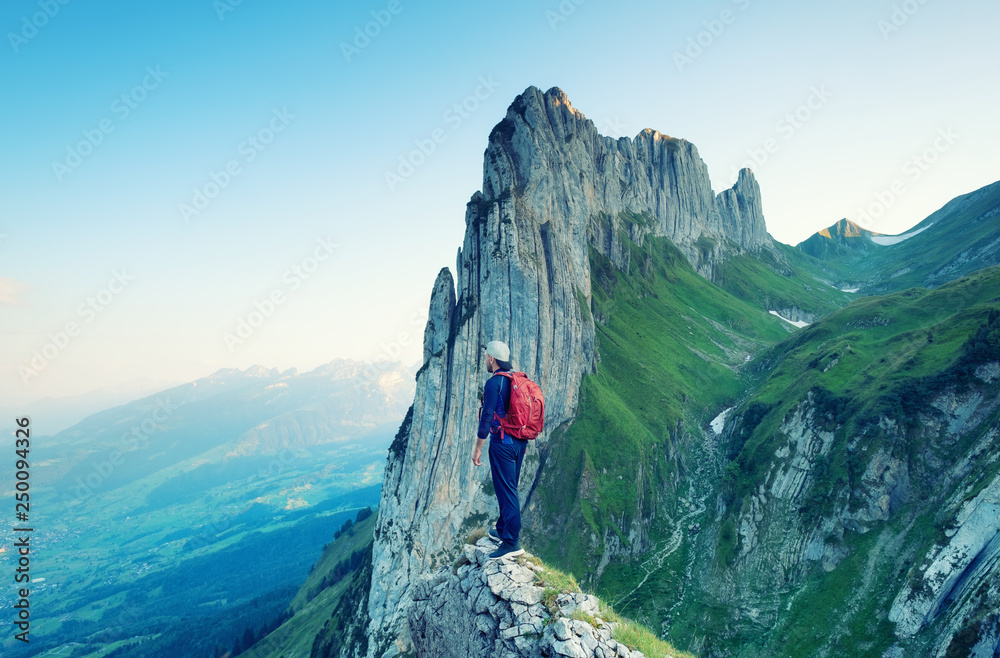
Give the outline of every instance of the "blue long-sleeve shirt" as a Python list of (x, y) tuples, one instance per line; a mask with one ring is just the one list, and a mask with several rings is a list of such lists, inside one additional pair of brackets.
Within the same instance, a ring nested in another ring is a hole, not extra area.
[[(510, 383), (507, 377), (495, 374), (486, 381), (484, 388), (483, 401), (477, 437), (484, 440), (488, 435), (499, 439), (499, 422), (493, 419), (495, 411), (501, 418), (509, 407), (510, 397)], [(499, 369), (495, 372), (510, 372), (509, 370)], [(502, 400), (498, 402), (498, 393)]]

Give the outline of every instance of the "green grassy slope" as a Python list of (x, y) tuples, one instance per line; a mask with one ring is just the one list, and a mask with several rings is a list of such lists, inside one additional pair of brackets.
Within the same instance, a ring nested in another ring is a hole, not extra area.
[(764, 250), (758, 254), (741, 255), (721, 263), (716, 269), (715, 282), (728, 292), (765, 310), (776, 310), (798, 308), (816, 316), (821, 317), (847, 304), (854, 297), (833, 287), (828, 274), (816, 259), (790, 246), (776, 242), (777, 253)]
[(321, 556), (289, 606), (295, 614), (276, 629), (260, 640), (248, 651), (242, 654), (248, 658), (277, 658), (281, 656), (308, 656), (315, 639), (340, 601), (343, 594), (353, 582), (358, 568), (358, 558), (371, 548), (376, 515), (372, 515), (356, 524), (325, 547)]
[(995, 183), (974, 196), (974, 201), (962, 202), (968, 195), (959, 197), (917, 225), (916, 229), (927, 227), (923, 232), (899, 244), (885, 247), (888, 264), (880, 268), (880, 274), (892, 280), (892, 289), (897, 290), (912, 286), (938, 285), (983, 267), (997, 264), (996, 250), (983, 261), (981, 251), (1000, 237), (1000, 213), (996, 212), (1000, 205), (1000, 184)]
[[(982, 357), (968, 345), (1000, 306), (1000, 268), (992, 267), (932, 290), (914, 288), (894, 294), (860, 299), (774, 347), (763, 361), (771, 372), (746, 406), (758, 405), (760, 419), (736, 458), (740, 468), (736, 491), (743, 494), (750, 490), (762, 467), (773, 455), (777, 426), (796, 403), (812, 391), (820, 396), (833, 419), (847, 421), (843, 428), (847, 434), (882, 414), (908, 423), (932, 394), (969, 376), (970, 363)], [(843, 459), (839, 452), (832, 463), (837, 464)]]
[[(847, 531), (843, 538), (848, 557), (829, 574), (816, 566), (801, 589), (777, 593), (785, 612), (772, 632), (732, 637), (727, 622), (731, 614), (694, 605), (687, 609), (675, 635), (689, 637), (695, 633), (727, 637), (714, 648), (732, 653), (738, 647), (747, 655), (878, 655), (895, 641), (886, 613), (910, 565), (944, 536), (939, 504), (951, 492), (934, 489), (939, 474), (932, 463), (957, 463), (997, 420), (996, 414), (956, 442), (942, 442), (919, 426), (918, 414), (936, 413), (928, 402), (947, 389), (961, 391), (970, 385), (983, 386), (972, 374), (979, 365), (1000, 359), (1000, 267), (992, 267), (932, 290), (916, 289), (858, 300), (771, 348), (753, 367), (768, 374), (758, 389), (736, 410), (744, 419), (733, 434), (735, 458), (726, 469), (721, 491), (728, 505), (720, 526), (731, 524), (776, 460), (776, 449), (787, 440), (778, 428), (794, 406), (811, 394), (824, 423), (836, 434), (829, 455), (815, 467), (815, 480), (798, 515), (808, 525), (850, 503), (871, 455), (882, 449), (906, 461), (917, 497), (865, 535)], [(996, 475), (1000, 462), (973, 469), (968, 491), (971, 497)], [(714, 559), (734, 555), (739, 537), (723, 532)], [(906, 430), (903, 436), (880, 429), (879, 418), (888, 418)], [(849, 446), (863, 436), (861, 450)], [(835, 633), (829, 620), (837, 621)]]
[[(714, 562), (735, 551), (736, 528), (715, 517), (716, 495), (723, 491), (732, 511), (755, 485), (774, 454), (775, 431), (790, 407), (812, 392), (843, 434), (881, 413), (905, 421), (930, 393), (968, 374), (979, 326), (989, 322), (1000, 292), (1000, 275), (995, 267), (931, 290), (909, 289), (885, 296), (857, 298), (836, 289), (820, 261), (785, 245), (759, 256), (738, 256), (716, 266), (714, 284), (697, 275), (667, 239), (646, 239), (642, 247), (622, 239), (630, 251), (631, 274), (624, 274), (599, 253), (591, 249), (592, 309), (597, 327), (598, 373), (582, 378), (580, 412), (570, 427), (557, 429), (540, 457), (545, 461), (526, 514), (526, 545), (549, 563), (571, 573), (623, 612), (669, 635), (678, 646), (700, 646), (706, 633), (724, 636), (731, 611), (699, 597), (690, 574), (700, 524), (714, 524)], [(874, 538), (848, 535), (844, 542), (850, 554), (843, 569), (811, 581), (790, 605), (794, 613), (764, 641), (772, 652), (787, 653), (774, 638), (805, 643), (821, 609), (828, 615), (840, 612), (833, 593), (846, 594), (860, 569), (871, 569), (865, 557)], [(807, 512), (815, 517), (827, 512), (860, 466), (852, 463), (841, 440), (818, 481)], [(705, 429), (710, 418), (734, 404), (742, 414), (756, 414), (751, 430), (718, 455)], [(766, 313), (769, 309), (796, 308), (824, 318), (801, 331)], [(861, 638), (887, 633), (887, 624), (854, 615), (851, 630)], [(938, 531), (922, 521), (908, 528), (911, 552)], [(884, 614), (885, 600), (871, 597), (859, 599), (858, 610)], [(735, 458), (728, 469), (718, 468), (728, 457)]]

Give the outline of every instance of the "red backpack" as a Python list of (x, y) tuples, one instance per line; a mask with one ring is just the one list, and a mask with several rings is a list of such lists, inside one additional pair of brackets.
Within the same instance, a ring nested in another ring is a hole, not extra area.
[(544, 424), (544, 400), (540, 387), (533, 381), (528, 378), (524, 372), (495, 372), (495, 374), (508, 378), (511, 384), (511, 388), (509, 408), (503, 417), (498, 417), (501, 433), (501, 439), (504, 432), (515, 438), (524, 439), (535, 439), (542, 431)]

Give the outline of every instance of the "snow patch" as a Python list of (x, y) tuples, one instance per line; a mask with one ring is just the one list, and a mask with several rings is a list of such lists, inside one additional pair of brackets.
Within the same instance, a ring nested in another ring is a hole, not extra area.
[(716, 435), (720, 435), (724, 427), (725, 421), (729, 413), (732, 411), (733, 407), (729, 407), (723, 411), (711, 421), (710, 425), (713, 431)]
[(855, 293), (859, 291), (860, 288), (854, 287), (856, 288), (842, 288), (844, 289), (837, 288), (842, 292), (851, 293)]
[(933, 224), (929, 225), (912, 232), (895, 236), (871, 236), (871, 241), (877, 244), (885, 246), (893, 245), (908, 239), (916, 235), (933, 226)]
[(795, 326), (800, 328), (804, 327), (809, 326), (810, 323), (803, 321), (794, 321), (784, 317), (776, 311), (772, 310), (769, 313)]

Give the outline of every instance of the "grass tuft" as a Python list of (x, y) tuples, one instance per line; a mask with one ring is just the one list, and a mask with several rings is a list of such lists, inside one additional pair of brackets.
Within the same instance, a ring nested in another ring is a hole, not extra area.
[[(667, 642), (657, 637), (645, 627), (631, 620), (621, 616), (602, 600), (599, 604), (599, 613), (601, 618), (613, 625), (612, 638), (633, 650), (639, 650), (649, 658), (694, 658), (694, 655), (688, 652), (680, 651)], [(574, 619), (578, 618), (574, 614)]]
[(694, 658), (693, 654), (677, 650), (673, 646), (657, 637), (644, 627), (631, 621), (615, 626), (612, 635), (614, 639), (633, 650), (639, 650), (648, 658)]
[(477, 528), (469, 533), (465, 540), (465, 544), (471, 545), (475, 545), (480, 539), (486, 535), (486, 530), (482, 528)]
[[(555, 590), (558, 593), (581, 593), (582, 591), (574, 576), (548, 566), (544, 566), (544, 571), (536, 574), (535, 584)], [(538, 564), (542, 564), (539, 559)]]
[(523, 553), (516, 558), (517, 563), (521, 566), (527, 566), (530, 564), (540, 567), (544, 566), (542, 560), (536, 556), (527, 553)]
[(595, 628), (599, 626), (596, 618), (588, 614), (577, 608), (572, 613), (570, 618), (574, 620), (583, 621), (589, 624)]

